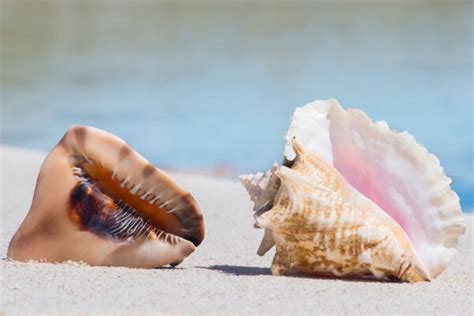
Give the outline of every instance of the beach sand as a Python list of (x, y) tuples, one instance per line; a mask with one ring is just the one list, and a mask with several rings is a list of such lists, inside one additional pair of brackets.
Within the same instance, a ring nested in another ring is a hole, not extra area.
[(1, 178), (0, 202), (1, 220), (0, 241), (2, 289), (0, 311), (16, 314), (32, 313), (119, 314), (180, 314), (184, 313), (209, 314), (263, 314), (370, 313), (426, 313), (473, 314), (473, 216), (466, 215), (467, 230), (461, 241), (460, 250), (455, 259), (445, 272), (432, 282), (414, 284), (333, 279), (285, 277), (273, 277), (269, 269), (273, 252), (261, 258), (255, 254), (264, 231), (253, 229), (252, 206), (245, 191), (237, 181), (173, 173), (176, 180), (193, 193), (203, 210), (208, 234), (202, 245), (176, 269), (166, 268), (152, 270), (102, 267), (91, 267), (75, 263), (57, 264), (12, 262), (6, 259), (7, 244), (29, 209), (38, 169), (44, 157), (42, 153), (3, 146), (0, 150), (1, 164)]

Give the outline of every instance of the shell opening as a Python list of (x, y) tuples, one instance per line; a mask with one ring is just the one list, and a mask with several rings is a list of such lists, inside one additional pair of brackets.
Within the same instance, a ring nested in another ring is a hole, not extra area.
[(94, 185), (107, 196), (116, 201), (122, 200), (127, 206), (136, 210), (143, 217), (159, 228), (173, 234), (178, 234), (180, 227), (179, 221), (172, 213), (173, 209), (166, 209), (166, 203), (170, 200), (163, 201), (158, 193), (157, 195), (151, 194), (147, 194), (140, 189), (139, 184), (133, 182), (125, 175), (121, 178), (115, 175), (110, 171), (93, 161), (88, 161), (78, 166), (75, 166), (73, 170), (76, 177), (79, 181), (87, 180)]
[[(73, 167), (74, 174), (78, 180), (78, 184), (71, 192), (71, 204), (72, 208), (71, 215), (74, 220), (94, 233), (100, 236), (119, 241), (132, 241), (138, 238), (160, 239), (173, 244), (177, 242), (179, 237), (172, 233), (166, 231), (171, 225), (163, 225), (163, 223), (149, 219), (138, 209), (131, 206), (129, 201), (130, 197), (123, 193), (119, 194), (110, 193), (114, 191), (106, 188), (100, 180), (94, 180), (86, 174), (82, 168), (78, 167)], [(151, 199), (142, 199), (150, 204)], [(129, 195), (133, 194), (129, 190)]]

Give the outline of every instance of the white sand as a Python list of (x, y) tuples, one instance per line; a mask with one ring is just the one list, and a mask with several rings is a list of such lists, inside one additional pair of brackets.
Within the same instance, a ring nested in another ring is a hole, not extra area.
[(440, 277), (430, 283), (412, 284), (271, 276), (269, 268), (273, 254), (269, 253), (263, 259), (255, 254), (262, 232), (254, 229), (249, 198), (238, 182), (213, 178), (175, 174), (175, 178), (193, 193), (203, 209), (206, 222), (207, 236), (202, 245), (176, 269), (141, 270), (137, 269), (91, 267), (74, 264), (20, 263), (8, 261), (5, 257), (8, 242), (28, 210), (38, 170), (44, 156), (40, 153), (0, 146), (1, 162), (1, 187), (0, 206), (2, 218), (0, 240), (2, 287), (0, 311), (23, 314), (28, 313), (117, 313), (121, 314), (166, 313), (180, 314), (184, 313), (213, 314), (244, 313), (270, 314), (279, 313), (295, 314), (334, 313), (427, 313), (474, 314), (473, 254), (472, 215), (466, 216), (467, 232), (463, 239), (456, 259)]

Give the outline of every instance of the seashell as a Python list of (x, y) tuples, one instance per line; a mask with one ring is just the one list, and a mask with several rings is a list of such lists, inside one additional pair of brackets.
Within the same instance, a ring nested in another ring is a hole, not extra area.
[(269, 172), (240, 177), (255, 204), (256, 227), (265, 228), (265, 235), (258, 252), (261, 256), (276, 243), (276, 252), (272, 265), (273, 275), (287, 275), (291, 270), (336, 276), (373, 276), (377, 278), (393, 278), (403, 281), (413, 282), (431, 280), (442, 272), (454, 255), (459, 236), (464, 233), (463, 219), (458, 196), (450, 188), (451, 179), (446, 176), (437, 158), (431, 154), (408, 133), (391, 131), (386, 122), (372, 122), (364, 112), (353, 109), (345, 110), (334, 100), (314, 102), (296, 109), (285, 137), (286, 141), (283, 167), (274, 166)]
[(31, 260), (52, 262), (79, 261), (92, 265), (152, 268), (169, 264), (174, 266), (194, 251), (204, 238), (204, 225), (201, 211), (193, 197), (160, 169), (155, 167), (118, 137), (93, 127), (77, 126), (70, 128), (45, 159), (40, 170), (30, 211), (9, 243), (8, 254), (9, 259), (24, 261)]

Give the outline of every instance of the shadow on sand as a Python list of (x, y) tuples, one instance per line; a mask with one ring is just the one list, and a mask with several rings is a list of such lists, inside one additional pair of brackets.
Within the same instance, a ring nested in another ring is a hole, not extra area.
[[(393, 279), (376, 279), (372, 277), (359, 277), (355, 276), (351, 277), (337, 277), (328, 275), (324, 275), (313, 273), (308, 273), (298, 272), (297, 270), (293, 270), (286, 276), (293, 278), (299, 278), (319, 280), (332, 280), (344, 282), (352, 282), (356, 283), (360, 282), (367, 283), (396, 283), (403, 284), (402, 282), (398, 282)], [(238, 276), (247, 276), (272, 275), (270, 268), (255, 267), (247, 266), (225, 265), (214, 265), (206, 267), (199, 267), (197, 268), (218, 271), (227, 274)]]
[(240, 276), (250, 276), (267, 275), (271, 275), (271, 271), (270, 268), (254, 267), (245, 266), (227, 265), (211, 265), (213, 266), (204, 267), (200, 267), (198, 268), (211, 270), (218, 271), (228, 274)]

